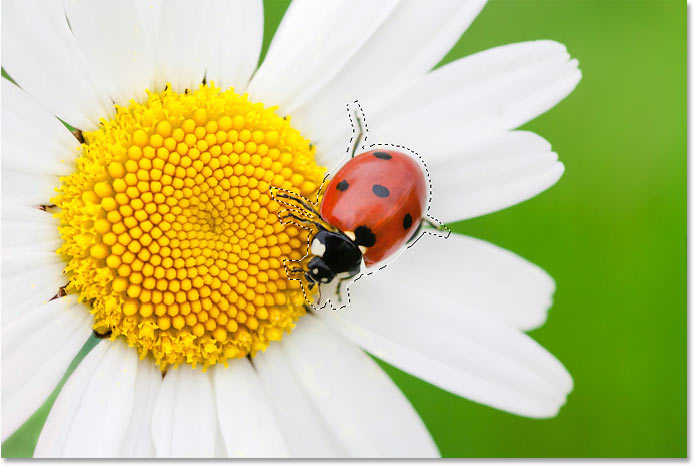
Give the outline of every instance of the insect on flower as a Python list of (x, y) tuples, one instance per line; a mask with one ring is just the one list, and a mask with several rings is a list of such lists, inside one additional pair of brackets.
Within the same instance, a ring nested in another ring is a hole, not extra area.
[(311, 229), (308, 254), (288, 268), (289, 278), (304, 278), (310, 294), (319, 293), (318, 305), (324, 303), (321, 287), (335, 284), (335, 299), (342, 301), (342, 288), (366, 268), (370, 268), (392, 258), (405, 245), (410, 245), (416, 241), (423, 226), (446, 232), (445, 227), (428, 219), (425, 215), (428, 204), (427, 179), (418, 162), (408, 154), (390, 149), (377, 148), (355, 155), (364, 134), (361, 114), (354, 112), (357, 128), (350, 153), (351, 157), (332, 178), (324, 192), (318, 212), (311, 203), (294, 194), (286, 192), (277, 193), (276, 197), (299, 204), (290, 206), (300, 211), (289, 209), (282, 217), (283, 221), (298, 222), (302, 227)]

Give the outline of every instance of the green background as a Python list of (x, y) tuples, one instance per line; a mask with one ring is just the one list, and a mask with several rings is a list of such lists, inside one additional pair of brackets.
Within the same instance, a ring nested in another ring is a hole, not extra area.
[[(442, 63), (501, 44), (538, 39), (553, 39), (566, 44), (571, 54), (578, 59), (584, 76), (577, 89), (554, 109), (523, 127), (548, 138), (567, 168), (557, 185), (532, 200), (494, 214), (452, 225), (455, 231), (482, 238), (517, 253), (544, 268), (555, 278), (558, 288), (546, 325), (531, 334), (566, 365), (575, 380), (575, 389), (556, 419), (534, 420), (511, 415), (460, 398), (383, 364), (419, 412), (445, 457), (687, 457), (686, 428), (686, 4), (681, 1), (492, 0)], [(2, 448), (3, 457), (29, 456), (53, 399), (49, 400)], [(288, 1), (266, 0), (266, 47), (286, 8)]]

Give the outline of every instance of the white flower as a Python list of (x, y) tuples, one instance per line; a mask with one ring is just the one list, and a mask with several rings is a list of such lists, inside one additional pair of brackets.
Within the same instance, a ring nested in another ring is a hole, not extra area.
[[(72, 293), (49, 301), (67, 281), (64, 261), (54, 253), (61, 244), (57, 219), (35, 207), (48, 204), (62, 176), (76, 171), (72, 161), (83, 151), (55, 116), (85, 132), (97, 130), (100, 118), (112, 119), (117, 105), (144, 101), (146, 88), (160, 93), (168, 82), (176, 92), (197, 88), (203, 80), (249, 93), (250, 101), (279, 106), (279, 115), (292, 115), (292, 126), (316, 144), (317, 163), (332, 168), (344, 153), (351, 134), (344, 105), (359, 98), (367, 116), (371, 141), (396, 143), (417, 150), (428, 163), (434, 189), (431, 212), (445, 223), (478, 216), (524, 201), (556, 183), (564, 168), (543, 137), (513, 129), (551, 108), (575, 87), (581, 74), (562, 45), (548, 40), (497, 47), (431, 71), (483, 7), (483, 1), (295, 1), (286, 13), (263, 63), (256, 71), (263, 31), (262, 2), (226, 1), (64, 1), (6, 1), (2, 4), (3, 66), (22, 89), (3, 79), (2, 100), (2, 440), (15, 431), (46, 399), (92, 331), (93, 318)], [(530, 417), (553, 417), (573, 387), (571, 377), (558, 361), (523, 333), (543, 324), (555, 286), (548, 274), (517, 256), (479, 240), (455, 234), (445, 241), (427, 235), (386, 269), (350, 286), (353, 304), (344, 312), (320, 312), (300, 318), (293, 332), (250, 359), (238, 358), (203, 372), (184, 364), (162, 375), (150, 356), (142, 360), (123, 338), (101, 341), (82, 361), (55, 401), (34, 455), (54, 457), (302, 456), (417, 457), (438, 456), (437, 449), (415, 411), (384, 372), (361, 349), (448, 391), (497, 408)]]

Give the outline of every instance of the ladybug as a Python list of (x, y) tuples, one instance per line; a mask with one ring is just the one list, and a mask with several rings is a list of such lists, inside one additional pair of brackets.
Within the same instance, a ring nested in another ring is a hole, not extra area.
[(304, 226), (310, 225), (315, 229), (309, 239), (309, 251), (298, 267), (289, 269), (289, 273), (303, 275), (311, 292), (319, 285), (329, 284), (337, 279), (338, 283), (336, 290), (339, 300), (341, 283), (357, 275), (364, 266), (369, 267), (388, 259), (405, 244), (415, 239), (423, 223), (439, 229), (424, 217), (428, 199), (426, 178), (418, 162), (407, 154), (389, 149), (374, 149), (355, 156), (356, 148), (355, 144), (352, 158), (336, 173), (325, 190), (318, 213), (309, 203), (290, 193), (277, 193), (278, 197), (292, 200), (300, 204), (305, 218), (290, 211), (281, 218), (298, 220)]
[(369, 267), (382, 261), (392, 255), (413, 235), (426, 208), (427, 200), (426, 179), (417, 162), (407, 154), (395, 151), (378, 149), (360, 154), (352, 159), (339, 170), (328, 185), (321, 204), (321, 216), (330, 224), (338, 229), (354, 243), (362, 253), (365, 265)]

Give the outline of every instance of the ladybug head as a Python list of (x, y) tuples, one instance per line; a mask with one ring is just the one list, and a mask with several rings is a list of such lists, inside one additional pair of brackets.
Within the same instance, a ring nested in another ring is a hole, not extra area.
[(310, 285), (316, 284), (328, 284), (336, 278), (343, 279), (354, 276), (360, 272), (362, 260), (362, 252), (357, 244), (350, 238), (343, 233), (325, 230), (320, 230), (312, 239), (310, 246), (310, 253), (312, 257), (308, 264), (305, 274)]
[(319, 257), (313, 257), (309, 262), (307, 266), (306, 277), (312, 287), (314, 283), (325, 284), (332, 282), (336, 275), (334, 271)]

